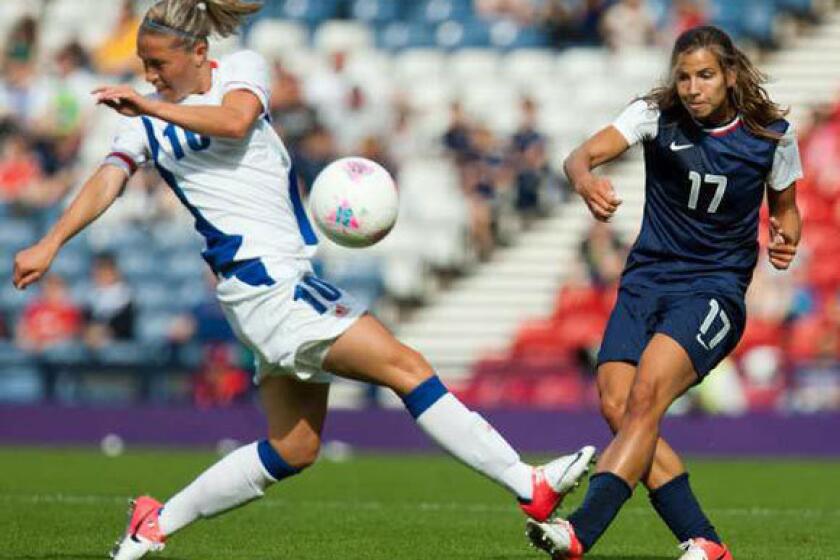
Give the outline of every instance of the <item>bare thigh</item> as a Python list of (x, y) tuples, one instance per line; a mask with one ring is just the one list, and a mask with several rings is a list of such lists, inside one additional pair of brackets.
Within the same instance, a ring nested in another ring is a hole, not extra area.
[(323, 365), (325, 370), (343, 377), (383, 385), (392, 389), (403, 396), (411, 392), (415, 387), (434, 374), (434, 370), (422, 355), (400, 342), (376, 319), (370, 315), (365, 315), (358, 320), (343, 334), (337, 339), (328, 352)]

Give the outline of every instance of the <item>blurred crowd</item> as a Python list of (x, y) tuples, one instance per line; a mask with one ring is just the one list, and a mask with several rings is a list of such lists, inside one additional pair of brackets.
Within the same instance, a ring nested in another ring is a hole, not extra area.
[[(152, 170), (137, 172), (117, 205), (84, 235), (67, 246), (42, 285), (21, 296), (9, 285), (13, 253), (40, 237), (109, 148), (92, 131), (113, 126), (113, 115), (94, 105), (90, 92), (98, 83), (141, 83), (143, 75), (134, 51), (141, 3), (124, 0), (110, 30), (93, 46), (73, 39), (57, 48), (45, 49), (39, 18), (26, 16), (13, 23), (0, 47), (0, 220), (0, 257), (6, 264), (0, 271), (0, 375), (20, 380), (5, 384), (0, 399), (54, 398), (110, 400), (115, 395), (104, 388), (99, 397), (81, 394), (74, 381), (80, 372), (130, 369), (142, 373), (139, 392), (148, 399), (158, 393), (187, 395), (202, 406), (222, 405), (247, 397), (250, 356), (237, 344), (213, 296), (214, 280), (198, 257), (199, 237), (183, 237), (190, 216)], [(407, 92), (396, 89), (384, 96), (349, 71), (348, 52), (333, 48), (324, 63), (307, 72), (281, 58), (274, 60), (271, 111), (274, 126), (292, 153), (305, 190), (328, 162), (352, 153), (378, 161), (398, 178), (408, 160), (430, 151), (449, 160), (456, 173), (459, 193), (467, 208), (466, 243), (476, 260), (489, 259), (497, 248), (571, 197), (548, 134), (540, 126), (540, 102), (525, 94), (518, 101), (518, 124), (505, 133), (468, 111), (459, 99), (450, 101), (448, 121), (430, 140), (418, 131), (417, 109)], [(612, 51), (667, 44), (682, 30), (707, 21), (711, 3), (703, 0), (442, 0), (438, 2), (390, 3), (407, 12), (415, 7), (431, 18), (437, 8), (467, 5), (468, 14), (486, 22), (512, 22), (523, 28), (538, 28), (547, 42), (528, 46), (606, 45)], [(555, 318), (569, 316), (568, 293), (586, 303), (594, 289), (603, 308), (623, 264), (624, 244), (607, 228), (597, 226), (581, 246), (580, 269), (563, 289)], [(831, 173), (837, 164), (838, 111), (819, 112), (803, 149), (810, 166), (819, 170), (824, 186), (812, 186), (830, 198), (839, 183)], [(787, 293), (804, 322), (840, 320), (840, 307), (809, 291), (804, 267)], [(592, 329), (567, 327), (566, 339), (575, 343), (575, 360), (558, 362), (578, 371), (596, 342), (593, 334), (604, 310), (573, 315)], [(168, 370), (188, 373), (186, 386), (159, 391), (169, 381), (157, 379)], [(577, 390), (565, 386), (555, 393), (572, 403)], [(289, 2), (267, 2), (266, 15), (276, 6), (289, 7)], [(773, 319), (789, 326), (794, 315)], [(765, 273), (758, 271), (756, 285), (763, 285)], [(343, 2), (356, 10), (364, 1)], [(772, 276), (770, 283), (780, 289), (780, 281)], [(766, 296), (778, 306), (781, 298)], [(814, 212), (829, 206), (816, 203)]]

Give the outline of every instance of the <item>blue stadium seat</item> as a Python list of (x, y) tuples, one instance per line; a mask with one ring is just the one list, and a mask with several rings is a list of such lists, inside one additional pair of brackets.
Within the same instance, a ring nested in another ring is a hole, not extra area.
[(4, 367), (0, 375), (0, 402), (11, 403), (26, 403), (40, 401), (44, 396), (44, 390), (42, 378), (38, 369), (31, 365), (17, 365), (19, 366)]
[(86, 363), (90, 358), (90, 353), (85, 345), (77, 341), (73, 341), (60, 344), (46, 349), (42, 351), (41, 356), (48, 363), (59, 365), (77, 365)]
[(425, 0), (418, 3), (411, 15), (411, 19), (420, 22), (431, 24), (437, 24), (449, 20), (453, 20), (465, 21), (469, 19), (473, 16), (472, 0)]
[(775, 0), (775, 4), (778, 10), (788, 12), (800, 17), (812, 17), (815, 15), (814, 10), (814, 0)]
[(164, 311), (150, 311), (142, 312), (138, 314), (136, 322), (138, 337), (139, 340), (147, 343), (162, 343), (166, 341), (175, 315), (170, 312)]
[(8, 313), (13, 316), (17, 316), (27, 304), (31, 300), (36, 297), (40, 290), (38, 285), (28, 287), (25, 291), (18, 290), (10, 284), (4, 284), (0, 289), (0, 310)]
[(324, 20), (335, 18), (338, 14), (341, 4), (340, 0), (284, 0), (280, 8), (280, 15), (285, 18), (303, 22), (313, 27)]
[(376, 37), (376, 44), (378, 48), (390, 50), (399, 50), (409, 48), (418, 48), (435, 46), (434, 35), (431, 29), (426, 25), (417, 23), (393, 22), (378, 29)]
[(142, 250), (134, 250), (132, 251), (121, 251), (118, 257), (118, 265), (119, 269), (125, 278), (132, 284), (137, 284), (163, 277), (164, 272), (160, 255)]
[(163, 281), (151, 281), (147, 280), (133, 285), (134, 300), (140, 310), (153, 311), (158, 311), (176, 309), (182, 308), (178, 300), (177, 293), (174, 287)]
[(534, 48), (548, 48), (551, 44), (551, 39), (541, 28), (535, 27), (520, 27), (512, 22), (506, 21), (502, 21), (492, 24), (489, 31), (491, 44), (495, 47), (505, 49)]
[(399, 0), (353, 0), (351, 6), (350, 11), (353, 18), (371, 24), (379, 25), (400, 19), (403, 3)]
[(77, 281), (87, 277), (90, 269), (90, 255), (89, 251), (85, 245), (81, 244), (71, 245), (69, 244), (60, 251), (50, 267), (50, 273), (55, 274), (63, 278), (67, 283), (71, 285)]
[(488, 24), (484, 21), (472, 19), (459, 21), (453, 19), (442, 22), (438, 26), (435, 33), (436, 45), (441, 48), (450, 49), (485, 47), (490, 47), (490, 32)]
[(38, 233), (36, 225), (32, 222), (28, 220), (17, 218), (3, 219), (2, 227), (0, 227), (0, 246), (8, 249), (17, 250), (21, 249), (37, 241), (38, 237)]
[(26, 352), (22, 350), (14, 343), (10, 341), (0, 341), (0, 370), (5, 371), (8, 367), (32, 365), (33, 361), (32, 357)]
[(105, 366), (122, 367), (141, 367), (149, 364), (158, 362), (159, 352), (149, 351), (149, 348), (139, 343), (130, 341), (115, 341), (94, 351), (94, 356), (97, 362)]

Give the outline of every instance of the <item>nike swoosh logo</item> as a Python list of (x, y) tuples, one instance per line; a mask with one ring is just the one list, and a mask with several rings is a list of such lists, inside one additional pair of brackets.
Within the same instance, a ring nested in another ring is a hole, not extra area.
[(675, 152), (681, 151), (687, 149), (688, 149), (694, 146), (693, 144), (679, 145), (676, 144), (676, 142), (672, 142), (670, 146), (670, 149)]

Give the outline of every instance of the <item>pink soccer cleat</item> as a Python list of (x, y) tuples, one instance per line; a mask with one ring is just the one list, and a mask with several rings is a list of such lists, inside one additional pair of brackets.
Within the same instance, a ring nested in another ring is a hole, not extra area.
[(545, 465), (534, 468), (532, 476), (532, 497), (529, 501), (520, 500), (520, 507), (525, 514), (531, 518), (541, 522), (549, 518), (562, 502), (563, 498), (579, 485), (581, 479), (588, 471), (595, 455), (595, 448), (591, 446), (586, 446), (576, 453), (560, 457)]
[(701, 538), (691, 539), (680, 545), (680, 548), (685, 551), (679, 560), (733, 560), (733, 556), (725, 545)]
[(125, 534), (116, 544), (110, 553), (110, 557), (115, 560), (138, 560), (150, 552), (157, 552), (163, 550), (166, 538), (161, 531), (158, 523), (159, 513), (164, 504), (148, 496), (142, 496), (130, 501), (129, 520)]
[(533, 546), (548, 553), (553, 560), (583, 560), (584, 547), (576, 536), (573, 526), (567, 520), (557, 519), (544, 523), (529, 519), (526, 523), (526, 535)]

